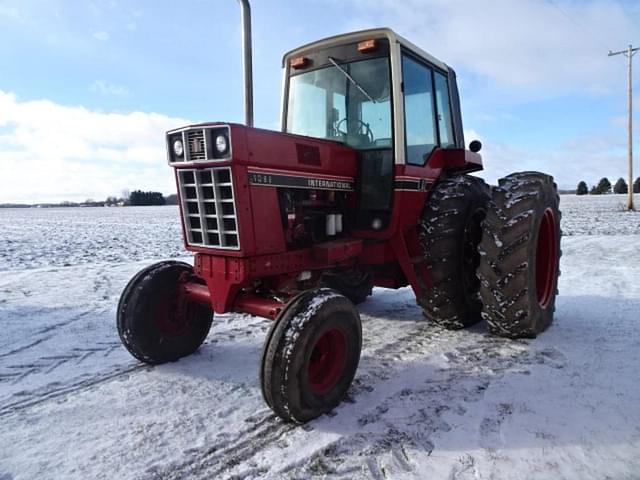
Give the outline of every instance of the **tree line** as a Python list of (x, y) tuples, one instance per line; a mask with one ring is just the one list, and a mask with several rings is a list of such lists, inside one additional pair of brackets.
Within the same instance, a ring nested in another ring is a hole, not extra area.
[(150, 191), (135, 190), (131, 192), (125, 191), (124, 190), (122, 198), (112, 197), (108, 197), (104, 203), (107, 206), (147, 206), (168, 205), (177, 204), (177, 195), (173, 194), (165, 196), (160, 192)]
[[(623, 178), (619, 178), (613, 186), (612, 185), (608, 178), (604, 177), (595, 185), (589, 188), (586, 182), (580, 181), (577, 187), (576, 192), (577, 195), (585, 195), (589, 194), (593, 195), (608, 194), (612, 193), (619, 194), (624, 194), (628, 193), (628, 185)], [(640, 176), (633, 183), (633, 193), (640, 193)]]
[(0, 208), (20, 208), (41, 207), (45, 208), (62, 207), (105, 207), (128, 206), (174, 205), (178, 203), (176, 194), (172, 194), (165, 196), (159, 192), (135, 190), (132, 193), (125, 189), (120, 197), (110, 196), (103, 200), (96, 200), (89, 198), (82, 202), (63, 201), (59, 203), (18, 204), (14, 204), (10, 203), (0, 204)]
[(95, 201), (92, 199), (88, 199), (84, 202), (77, 204), (70, 202), (63, 202), (61, 206), (152, 206), (177, 204), (177, 197), (175, 194), (164, 196), (161, 192), (149, 191), (135, 190), (131, 192), (124, 190), (121, 197), (109, 196), (105, 201)]
[(177, 194), (172, 194), (165, 196), (160, 192), (136, 190), (131, 192), (127, 189), (122, 191), (121, 196), (110, 196), (103, 200), (96, 200), (89, 198), (82, 202), (63, 201), (59, 203), (16, 204), (14, 203), (1, 203), (0, 208), (22, 208), (41, 207), (45, 208), (62, 207), (105, 207), (128, 206), (178, 205)]

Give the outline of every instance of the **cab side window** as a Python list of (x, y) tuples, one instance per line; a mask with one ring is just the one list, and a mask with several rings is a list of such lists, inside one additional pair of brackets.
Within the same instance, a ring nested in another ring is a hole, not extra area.
[(438, 72), (434, 72), (438, 126), (440, 137), (440, 147), (445, 148), (455, 146), (453, 131), (448, 82), (446, 76)]
[(403, 55), (402, 60), (405, 121), (406, 149), (407, 164), (423, 165), (438, 143), (433, 88), (432, 72), (430, 68), (416, 61), (409, 56)]

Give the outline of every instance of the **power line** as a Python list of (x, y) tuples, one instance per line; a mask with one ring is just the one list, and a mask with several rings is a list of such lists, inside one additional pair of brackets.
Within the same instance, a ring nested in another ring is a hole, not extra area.
[(552, 5), (566, 18), (576, 27), (591, 40), (594, 41), (594, 46), (597, 42), (598, 45), (603, 47), (606, 51), (610, 51), (609, 47), (595, 40), (600, 38), (600, 36), (595, 34), (587, 29), (584, 25), (582, 25), (571, 16), (553, 0), (549, 0), (549, 3)]

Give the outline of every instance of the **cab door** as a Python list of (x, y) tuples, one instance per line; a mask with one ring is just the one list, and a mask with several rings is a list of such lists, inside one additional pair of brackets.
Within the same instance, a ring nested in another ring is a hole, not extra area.
[(438, 148), (449, 148), (456, 147), (447, 74), (405, 51), (402, 55), (403, 84), (402, 82), (405, 122), (405, 165), (425, 166), (431, 157)]

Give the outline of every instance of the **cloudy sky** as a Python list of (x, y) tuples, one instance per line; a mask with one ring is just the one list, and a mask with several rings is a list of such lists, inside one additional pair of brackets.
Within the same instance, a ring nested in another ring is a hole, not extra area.
[[(0, 203), (100, 199), (134, 188), (159, 190), (167, 194), (174, 190), (172, 171), (165, 164), (163, 131), (199, 120), (242, 121), (242, 96), (239, 9), (234, 0), (104, 0), (0, 0)], [(640, 2), (627, 0), (253, 0), (256, 127), (278, 128), (282, 53), (301, 44), (330, 35), (377, 26), (389, 26), (455, 68), (458, 72), (467, 140), (481, 138), (488, 181), (515, 170), (534, 169), (552, 173), (562, 187), (574, 187), (581, 178), (592, 184), (604, 175), (612, 179), (626, 175), (626, 59), (621, 56), (609, 58), (607, 52), (640, 43)], [(640, 111), (640, 89), (635, 101)], [(640, 133), (640, 115), (635, 133)]]

